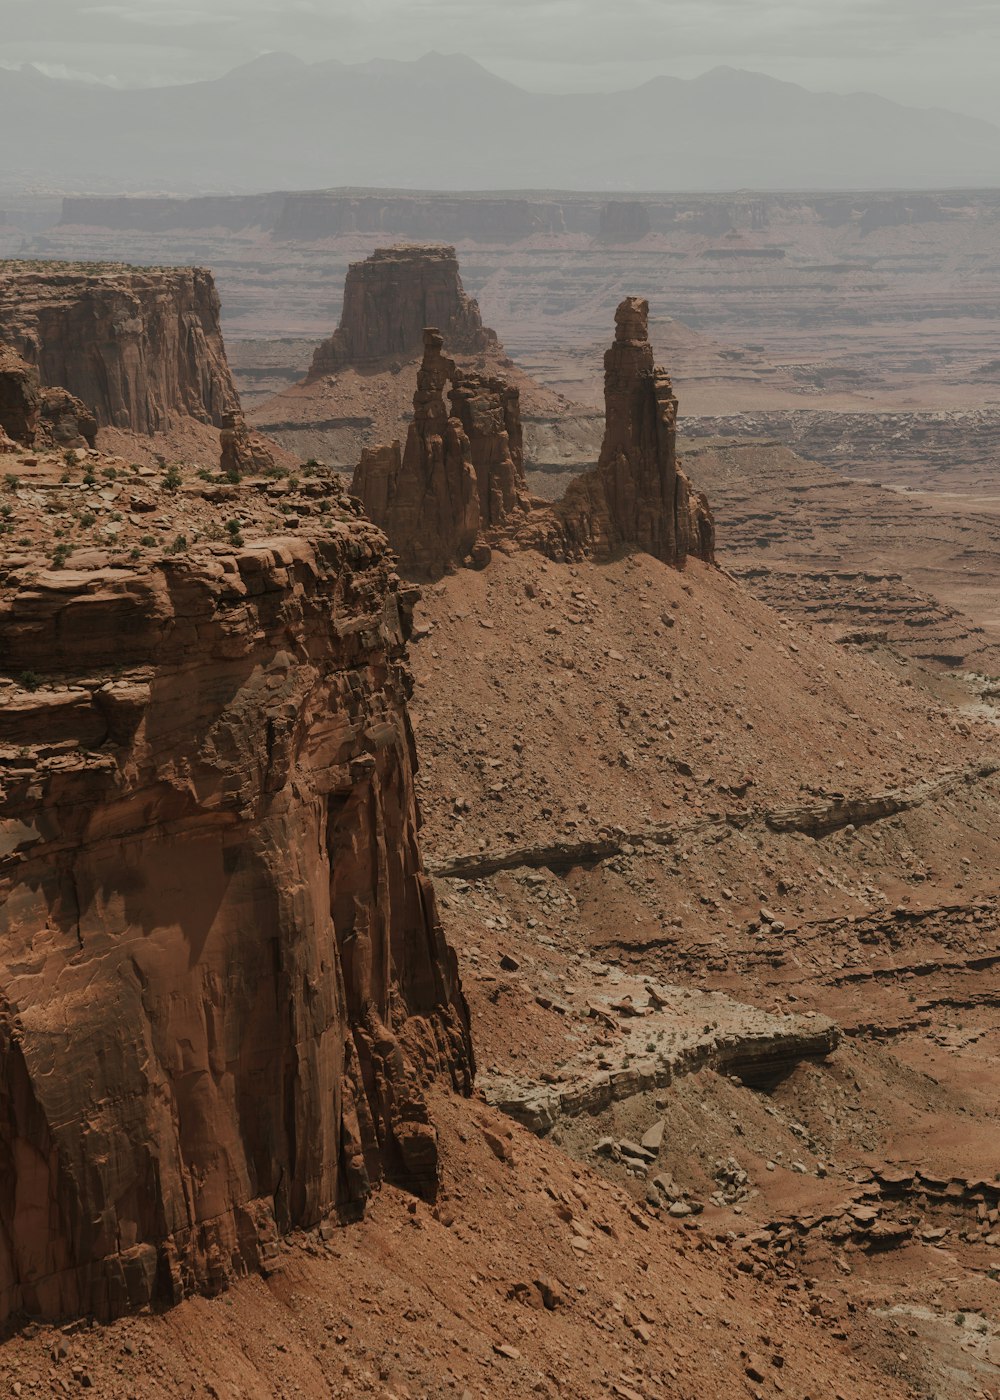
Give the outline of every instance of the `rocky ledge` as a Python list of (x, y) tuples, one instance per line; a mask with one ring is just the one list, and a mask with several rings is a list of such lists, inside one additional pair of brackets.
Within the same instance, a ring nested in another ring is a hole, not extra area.
[(583, 1051), (563, 1064), (558, 1076), (548, 1075), (545, 1083), (490, 1073), (480, 1076), (479, 1088), (487, 1100), (537, 1134), (545, 1134), (566, 1119), (600, 1114), (613, 1103), (667, 1087), (681, 1076), (709, 1068), (757, 1087), (771, 1085), (804, 1059), (823, 1059), (836, 1049), (841, 1035), (833, 1021), (817, 1015), (777, 1015), (744, 1005), (720, 993), (697, 992), (640, 978), (619, 976), (613, 997), (571, 999), (555, 1007), (567, 1019), (581, 1017), (600, 1023), (611, 1035), (596, 1064), (591, 1051)]
[(384, 1178), (431, 1198), (440, 1164), (422, 1086), (438, 1074), (468, 1091), (472, 1070), (466, 1006), (419, 851), (406, 649), (412, 594), (401, 592), (381, 535), (329, 484), (330, 509), (309, 528), (270, 534), (254, 523), (254, 483), (229, 490), (225, 510), (241, 509), (243, 527), (163, 547), (196, 498), (208, 510), (213, 487), (187, 483), (179, 494), (160, 488), (156, 518), (171, 518), (161, 538), (129, 553), (77, 549), (52, 561), (42, 541), (8, 554), (0, 573), (0, 1164), (0, 1317), (109, 1315), (220, 1288), (234, 1275), (267, 1264), (281, 1231), (359, 1212), (374, 1182)]

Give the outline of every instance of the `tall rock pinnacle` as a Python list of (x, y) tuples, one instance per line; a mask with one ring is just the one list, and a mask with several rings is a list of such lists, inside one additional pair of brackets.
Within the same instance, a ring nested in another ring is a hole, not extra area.
[(714, 523), (706, 497), (694, 491), (676, 459), (677, 402), (668, 372), (655, 364), (648, 336), (648, 301), (628, 296), (617, 307), (615, 340), (605, 355), (605, 432), (598, 467), (573, 483), (555, 510), (562, 526), (550, 543), (571, 553), (605, 554), (633, 545), (679, 569), (689, 555), (714, 561)]

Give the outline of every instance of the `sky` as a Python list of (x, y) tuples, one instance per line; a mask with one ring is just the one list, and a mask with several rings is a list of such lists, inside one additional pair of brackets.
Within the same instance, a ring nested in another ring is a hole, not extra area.
[(189, 81), (218, 75), (267, 51), (286, 51), (308, 60), (336, 58), (346, 62), (415, 58), (429, 50), (466, 53), (502, 77), (535, 91), (613, 90), (635, 86), (661, 73), (690, 78), (721, 64), (755, 70), (814, 89), (844, 93), (865, 90), (920, 107), (945, 107), (1000, 123), (1000, 88), (995, 77), (1000, 41), (1000, 0), (338, 0), (0, 0), (0, 66), (34, 63), (53, 76), (85, 77), (132, 87)]

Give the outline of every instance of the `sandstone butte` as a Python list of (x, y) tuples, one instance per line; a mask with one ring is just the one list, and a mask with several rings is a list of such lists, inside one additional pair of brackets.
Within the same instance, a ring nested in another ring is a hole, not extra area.
[(350, 264), (345, 283), (343, 310), (337, 331), (316, 348), (307, 382), (332, 374), (345, 366), (366, 367), (391, 359), (405, 360), (420, 350), (425, 327), (439, 327), (452, 354), (475, 354), (497, 348), (497, 334), (482, 324), (478, 304), (463, 291), (455, 248), (443, 245), (409, 245), (377, 249), (368, 259)]
[(142, 269), (110, 264), (106, 265), (0, 262), (0, 340), (37, 371), (42, 386), (60, 386), (87, 405), (98, 425), (147, 434), (164, 432), (186, 419), (221, 428), (224, 414), (238, 410), (239, 401), (228, 366), (219, 321), (219, 300), (211, 273), (201, 268)]
[[(679, 569), (690, 555), (714, 563), (714, 522), (707, 497), (694, 491), (676, 459), (677, 402), (667, 372), (654, 364), (648, 336), (648, 302), (629, 296), (616, 310), (616, 339), (605, 355), (606, 431), (597, 467), (571, 483), (563, 498), (551, 506), (530, 497), (525, 479), (518, 390), (501, 378), (465, 373), (443, 354), (443, 337), (437, 329), (426, 329), (413, 418), (402, 455), (398, 442), (364, 451), (351, 485), (370, 517), (385, 530), (404, 570), (418, 578), (436, 578), (462, 562), (487, 562), (490, 548), (507, 539), (540, 548), (555, 559), (607, 558), (634, 546)], [(452, 414), (447, 413), (443, 391), (450, 380)]]

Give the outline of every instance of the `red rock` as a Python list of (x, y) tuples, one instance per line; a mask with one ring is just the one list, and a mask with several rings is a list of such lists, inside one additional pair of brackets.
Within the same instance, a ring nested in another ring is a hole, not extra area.
[(242, 413), (232, 412), (224, 415), (220, 435), (220, 468), (223, 473), (233, 478), (266, 473), (276, 466), (273, 455), (260, 435), (250, 433)]
[(42, 443), (58, 448), (93, 448), (96, 444), (98, 425), (93, 413), (81, 400), (62, 387), (49, 387), (42, 390), (40, 410), (39, 437)]
[(223, 415), (239, 405), (226, 359), (219, 322), (219, 300), (211, 273), (201, 268), (141, 269), (121, 265), (7, 264), (0, 271), (0, 336), (38, 372), (42, 386), (60, 386), (89, 406), (98, 424), (149, 434), (166, 430), (186, 418), (221, 427)]
[(424, 356), (414, 397), (414, 413), (402, 458), (398, 443), (365, 451), (353, 478), (352, 493), (363, 502), (369, 517), (385, 531), (403, 569), (419, 577), (438, 578), (451, 566), (465, 559), (475, 545), (480, 526), (480, 495), (468, 438), (458, 418), (449, 418), (443, 395), (444, 386), (455, 376), (455, 363), (442, 354), (443, 338), (436, 329), (424, 330)]
[(377, 249), (367, 260), (349, 265), (340, 325), (331, 338), (317, 346), (306, 382), (331, 374), (347, 365), (367, 367), (392, 358), (404, 360), (420, 351), (425, 327), (439, 327), (452, 353), (475, 354), (497, 346), (496, 334), (482, 325), (478, 304), (463, 291), (455, 248), (443, 245), (408, 245)]
[(528, 509), (529, 497), (524, 471), (524, 459), (519, 390), (500, 377), (456, 372), (449, 396), (453, 414), (460, 422), (469, 441), (472, 461), (476, 472), (480, 501), (480, 524), (484, 531), (499, 530)]
[(676, 460), (676, 402), (668, 372), (654, 364), (648, 337), (648, 302), (629, 296), (616, 309), (616, 339), (605, 355), (606, 428), (598, 466), (571, 484), (562, 500), (555, 504), (547, 523), (531, 527), (538, 543), (556, 558), (607, 557), (626, 547), (638, 548), (680, 569), (689, 555), (714, 563), (714, 523), (707, 498), (694, 492)]
[(18, 356), (10, 346), (0, 343), (0, 429), (15, 443), (30, 446), (34, 444), (41, 409), (41, 395), (37, 373)]
[(116, 1315), (129, 1308), (220, 1289), (234, 1273), (274, 1263), (281, 1232), (361, 1209), (372, 1183), (384, 1177), (432, 1198), (438, 1175), (437, 1144), (421, 1086), (434, 1073), (467, 1090), (472, 1076), (467, 1011), (418, 848), (405, 645), (407, 617), (379, 531), (357, 520), (315, 538), (275, 539), (129, 569), (14, 573), (0, 596), (0, 643), (9, 672), (45, 675), (0, 710), (0, 746), (25, 745), (0, 801), (0, 1316)]

